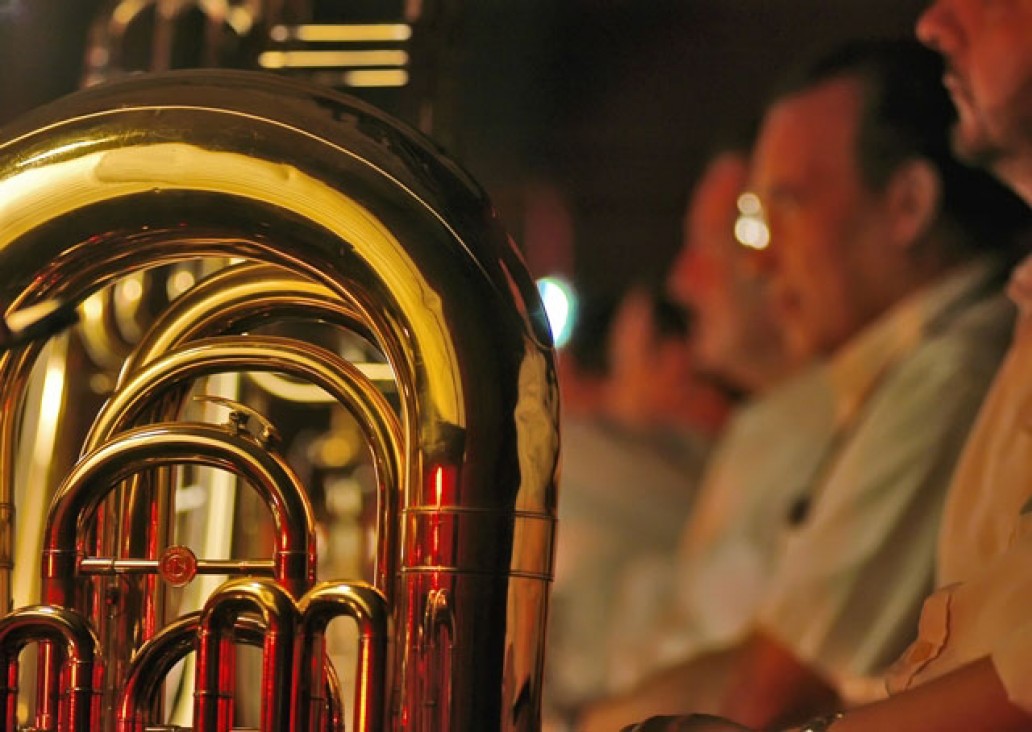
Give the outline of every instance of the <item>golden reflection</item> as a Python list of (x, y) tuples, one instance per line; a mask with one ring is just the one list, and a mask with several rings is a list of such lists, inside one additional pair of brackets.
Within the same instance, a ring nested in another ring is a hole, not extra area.
[(346, 85), (352, 87), (399, 87), (404, 86), (408, 83), (409, 77), (408, 72), (403, 69), (380, 69), (376, 70), (353, 70), (345, 73), (343, 79)]
[(280, 25), (273, 27), (270, 32), (270, 38), (277, 42), (295, 41), (310, 42), (372, 42), (376, 41), (395, 42), (406, 41), (411, 38), (412, 30), (408, 24), (313, 24), (309, 25), (286, 26)]
[(358, 50), (354, 51), (334, 50), (298, 50), (296, 51), (267, 51), (259, 54), (259, 66), (268, 69), (305, 68), (365, 67), (388, 66), (405, 66), (408, 62), (408, 53), (401, 50)]

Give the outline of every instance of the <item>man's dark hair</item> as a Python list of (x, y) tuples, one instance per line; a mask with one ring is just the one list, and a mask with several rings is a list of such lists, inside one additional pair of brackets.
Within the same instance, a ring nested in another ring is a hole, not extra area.
[(856, 79), (861, 85), (863, 103), (857, 141), (857, 157), (863, 181), (872, 189), (882, 189), (900, 165), (915, 158), (927, 159), (939, 172), (942, 183), (941, 220), (960, 229), (964, 246), (983, 248), (1009, 247), (1017, 233), (1029, 227), (1029, 209), (1020, 199), (985, 172), (957, 161), (951, 150), (951, 136), (957, 114), (942, 81), (944, 69), (940, 55), (909, 39), (857, 40), (838, 47), (800, 66), (776, 87), (772, 102), (836, 79)]

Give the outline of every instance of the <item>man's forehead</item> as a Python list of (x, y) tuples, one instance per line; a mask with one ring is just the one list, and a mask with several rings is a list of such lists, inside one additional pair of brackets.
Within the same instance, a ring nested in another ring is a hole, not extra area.
[(779, 133), (790, 137), (794, 135), (803, 140), (813, 139), (815, 134), (823, 138), (820, 132), (824, 131), (836, 137), (847, 137), (854, 129), (858, 120), (862, 102), (862, 89), (859, 81), (851, 78), (838, 78), (814, 85), (785, 96), (771, 106), (761, 130), (761, 137), (770, 127), (775, 127)]
[(771, 106), (761, 127), (752, 174), (754, 184), (759, 183), (774, 171), (785, 173), (792, 171), (799, 174), (814, 173), (826, 168), (839, 169), (843, 162), (852, 162), (862, 98), (858, 82), (846, 78), (823, 83), (786, 96)]

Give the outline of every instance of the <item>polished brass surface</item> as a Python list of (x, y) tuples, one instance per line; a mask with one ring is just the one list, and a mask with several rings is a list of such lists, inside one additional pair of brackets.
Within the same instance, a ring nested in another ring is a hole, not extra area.
[[(0, 142), (0, 290), (4, 319), (44, 301), (72, 307), (124, 278), (180, 262), (245, 260), (188, 290), (131, 348), (112, 395), (86, 439), (83, 457), (59, 490), (47, 523), (43, 601), (95, 618), (104, 601), (89, 589), (97, 573), (131, 579), (152, 572), (170, 547), (171, 485), (161, 466), (211, 464), (249, 479), (269, 506), (279, 529), (272, 579), (233, 579), (213, 596), (200, 620), (197, 723), (228, 724), (224, 659), (240, 613), (259, 616), (284, 642), (265, 653), (265, 664), (284, 665), (286, 649), (306, 646), (315, 663), (290, 689), (263, 698), (263, 723), (282, 730), (300, 715), (306, 727), (325, 728), (340, 713), (320, 702), (323, 623), (341, 606), (362, 624), (384, 612), (389, 616), (390, 661), (369, 644), (360, 649), (362, 704), (356, 705), (364, 730), (535, 730), (539, 725), (544, 632), (554, 539), (558, 437), (555, 368), (543, 312), (531, 279), (479, 188), (429, 142), (365, 105), (322, 89), (257, 73), (191, 72), (136, 78), (73, 95), (7, 128)], [(368, 594), (305, 595), (315, 579), (310, 504), (294, 474), (266, 443), (242, 427), (179, 422), (189, 385), (209, 374), (273, 370), (317, 385), (356, 416), (365, 433), (379, 485), (376, 529), (381, 543)], [(9, 344), (0, 356), (0, 607), (11, 607), (10, 576), (15, 538), (14, 501), (21, 421), (30, 371), (48, 331)], [(384, 356), (397, 383), (391, 404), (357, 367), (327, 349), (294, 339), (250, 332), (268, 320), (301, 317), (357, 333)], [(121, 644), (122, 658), (110, 660), (105, 707), (126, 684), (132, 652), (163, 633), (160, 607), (142, 602), (132, 617), (102, 629), (104, 655)], [(67, 653), (45, 651), (39, 723), (52, 725), (57, 706), (52, 669)], [(89, 557), (121, 522), (132, 540), (101, 556)], [(267, 560), (246, 560), (238, 569), (266, 574)], [(107, 495), (122, 495), (121, 503), (96, 513)], [(97, 541), (88, 538), (93, 514), (98, 516)], [(309, 689), (307, 705), (298, 701), (301, 687)]]
[[(120, 696), (117, 718), (117, 732), (140, 732), (163, 729), (153, 721), (154, 711), (158, 706), (161, 685), (177, 664), (197, 649), (200, 611), (180, 616), (163, 628), (161, 632), (142, 647), (132, 660)], [(340, 684), (332, 664), (326, 663), (323, 669), (326, 679), (322, 700), (325, 711), (325, 725), (313, 728), (332, 732), (343, 732), (347, 729), (344, 720), (344, 702), (340, 695)], [(244, 615), (238, 618), (232, 632), (234, 641), (239, 644), (263, 646), (267, 628), (259, 617)], [(313, 695), (311, 703), (318, 703), (319, 699)], [(386, 634), (386, 625), (378, 631)]]
[(302, 656), (307, 672), (301, 675), (298, 692), (296, 727), (320, 729), (333, 725), (333, 704), (327, 704), (318, 692), (326, 686), (325, 670), (333, 665), (325, 663), (322, 639), (329, 621), (340, 616), (351, 617), (359, 628), (358, 668), (352, 728), (356, 732), (374, 732), (383, 728), (386, 687), (375, 680), (384, 678), (386, 672), (389, 618), (386, 599), (374, 588), (354, 583), (326, 582), (315, 586), (304, 595), (297, 606), (301, 617), (303, 643)]
[[(260, 493), (271, 510), (278, 540), (272, 558), (272, 573), (288, 592), (300, 596), (315, 580), (315, 534), (313, 517), (303, 489), (285, 462), (255, 439), (218, 426), (180, 423), (160, 423), (125, 431), (86, 456), (76, 466), (63, 483), (50, 507), (44, 541), (41, 596), (46, 603), (58, 607), (71, 607), (86, 611), (86, 598), (82, 588), (80, 564), (84, 559), (80, 535), (103, 498), (125, 477), (145, 469), (165, 465), (200, 464), (234, 470)], [(111, 627), (109, 648), (137, 648), (148, 636), (145, 628), (133, 623)], [(58, 690), (52, 674), (41, 674), (38, 715), (46, 720), (57, 706)], [(113, 690), (121, 685), (126, 658), (109, 656), (109, 675), (107, 707), (113, 703)], [(47, 648), (43, 654), (46, 664), (52, 665)]]
[[(278, 337), (245, 336), (198, 339), (149, 363), (127, 379), (99, 413), (86, 443), (88, 449), (96, 448), (139, 419), (141, 412), (155, 403), (174, 386), (189, 382), (202, 376), (222, 371), (274, 371), (304, 378), (321, 387), (352, 413), (365, 430), (378, 477), (381, 512), (378, 528), (386, 547), (393, 547), (393, 524), (397, 524), (396, 498), (392, 492), (401, 479), (403, 458), (401, 428), (391, 409), (379, 391), (351, 364), (329, 351), (307, 343)], [(384, 552), (378, 565), (376, 585), (389, 596), (392, 590), (386, 578), (394, 575), (392, 553)], [(181, 406), (173, 403), (162, 417), (174, 418)]]
[(70, 609), (48, 605), (19, 608), (0, 618), (0, 667), (4, 671), (0, 689), (0, 700), (4, 729), (14, 731), (17, 727), (15, 700), (13, 696), (17, 691), (18, 654), (30, 642), (46, 642), (58, 646), (63, 653), (52, 655), (53, 664), (45, 671), (49, 678), (63, 677), (66, 685), (60, 706), (55, 706), (49, 716), (42, 716), (36, 721), (39, 729), (57, 728), (77, 732), (87, 732), (96, 728), (100, 718), (99, 695), (94, 690), (99, 688), (96, 677), (100, 668), (99, 643), (88, 622), (82, 615)]
[[(88, 448), (97, 446), (121, 428), (144, 419), (143, 410), (149, 407), (149, 419), (174, 418), (181, 410), (181, 398), (161, 394), (169, 379), (184, 383), (205, 373), (244, 368), (249, 353), (252, 372), (277, 367), (320, 385), (352, 411), (359, 425), (367, 428), (377, 471), (381, 479), (376, 586), (389, 593), (390, 562), (397, 533), (389, 516), (396, 511), (397, 499), (385, 486), (398, 486), (401, 460), (400, 428), (382, 397), (348, 362), (318, 350), (314, 365), (304, 342), (282, 343), (278, 350), (269, 350), (253, 337), (241, 342), (245, 350), (231, 358), (226, 350), (200, 349), (208, 353), (197, 360), (195, 348), (177, 356), (166, 355), (162, 365), (155, 366), (152, 361), (183, 343), (210, 334), (242, 331), (276, 318), (315, 319), (360, 332), (364, 331), (355, 311), (324, 287), (278, 268), (265, 265), (240, 264), (215, 272), (179, 297), (165, 310), (122, 365), (118, 389), (98, 417), (86, 442)], [(131, 525), (141, 514), (165, 517), (169, 514), (157, 507), (149, 511), (124, 512), (123, 536), (135, 537), (135, 545), (122, 552), (135, 556), (155, 538), (168, 535), (170, 527), (151, 523)], [(133, 619), (119, 623), (120, 635), (125, 635), (123, 627), (128, 621), (141, 627), (150, 622), (160, 627), (162, 603), (146, 603), (126, 613)], [(101, 618), (99, 630), (106, 648), (120, 642)], [(137, 590), (125, 596), (146, 600), (153, 592), (142, 579)], [(192, 374), (175, 376), (189, 362)], [(109, 541), (105, 553), (116, 551)], [(361, 406), (354, 406), (356, 389)]]

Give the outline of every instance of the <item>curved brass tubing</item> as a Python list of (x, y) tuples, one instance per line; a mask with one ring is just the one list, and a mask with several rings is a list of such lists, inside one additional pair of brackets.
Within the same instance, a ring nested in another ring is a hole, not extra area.
[[(83, 458), (66, 478), (52, 503), (45, 530), (41, 587), (43, 602), (58, 606), (79, 607), (85, 601), (78, 593), (78, 568), (83, 561), (80, 532), (100, 504), (119, 482), (142, 470), (169, 465), (193, 464), (233, 470), (252, 486), (270, 509), (278, 538), (271, 566), (275, 577), (293, 596), (300, 596), (315, 580), (315, 540), (314, 521), (303, 489), (286, 463), (247, 433), (234, 433), (224, 427), (200, 424), (167, 423), (152, 425), (123, 432)], [(56, 704), (56, 689), (51, 678), (40, 676), (40, 715), (48, 715)], [(42, 655), (47, 660), (51, 651), (45, 649)]]
[(281, 267), (247, 262), (226, 267), (205, 278), (175, 300), (162, 313), (123, 365), (119, 379), (119, 386), (143, 365), (191, 340), (230, 333), (238, 333), (266, 322), (286, 318), (322, 321), (369, 336), (368, 330), (361, 320), (357, 309), (325, 286)]
[(261, 731), (304, 729), (293, 724), (294, 700), (297, 696), (298, 672), (295, 653), (300, 621), (294, 601), (281, 586), (268, 580), (252, 579), (238, 579), (223, 584), (208, 599), (200, 616), (194, 713), (194, 732), (228, 732), (232, 726), (234, 676), (232, 646), (233, 632), (241, 613), (252, 612), (259, 615), (265, 628), (261, 698)]
[(72, 609), (47, 606), (30, 606), (13, 611), (0, 619), (0, 709), (3, 713), (3, 732), (17, 732), (17, 701), (18, 657), (22, 649), (31, 642), (47, 642), (62, 648), (63, 654), (51, 654), (50, 665), (44, 672), (55, 680), (62, 675), (58, 667), (58, 658), (63, 659), (67, 689), (65, 700), (52, 713), (37, 717), (35, 728), (42, 731), (75, 732), (90, 732), (98, 727), (100, 708), (100, 663), (99, 642), (85, 618)]
[[(307, 343), (272, 336), (223, 336), (196, 340), (137, 369), (111, 398), (97, 417), (87, 443), (87, 449), (93, 449), (134, 423), (149, 406), (162, 401), (162, 396), (197, 378), (219, 372), (248, 370), (281, 372), (301, 378), (321, 387), (349, 410), (365, 433), (373, 458), (379, 497), (377, 528), (379, 539), (375, 568), (375, 585), (388, 597), (392, 595), (391, 579), (397, 572), (395, 557), (398, 516), (398, 488), (402, 483), (402, 442), (401, 429), (388, 403), (368, 379), (352, 365), (329, 351)], [(173, 418), (177, 410), (173, 408), (158, 418)]]
[[(180, 616), (165, 626), (160, 633), (144, 644), (134, 656), (127, 669), (126, 678), (120, 694), (116, 728), (117, 732), (145, 732), (147, 726), (153, 723), (152, 712), (157, 702), (162, 683), (174, 666), (197, 647), (197, 634), (200, 612), (195, 612)], [(254, 636), (257, 645), (261, 643), (260, 629), (256, 627)], [(238, 625), (237, 633), (242, 633)]]
[[(538, 726), (547, 595), (552, 568), (558, 453), (558, 407), (554, 362), (544, 312), (531, 279), (480, 189), (428, 141), (365, 105), (317, 87), (267, 75), (206, 71), (136, 78), (80, 93), (5, 127), (0, 134), (0, 298), (5, 315), (51, 298), (72, 305), (131, 272), (201, 257), (240, 258), (286, 268), (351, 305), (383, 351), (397, 378), (404, 459), (393, 583), (393, 650), (388, 695), (392, 702), (390, 726), (420, 717), (427, 702), (418, 673), (428, 665), (419, 627), (435, 592), (446, 590), (453, 616), (450, 692), (457, 701), (444, 725), (449, 732), (534, 729)], [(0, 353), (0, 609), (7, 607), (18, 423), (36, 343)]]
[(150, 283), (152, 273), (145, 271), (133, 275), (128, 282), (120, 282), (88, 299), (79, 310), (79, 333), (83, 345), (93, 363), (109, 372), (117, 371), (132, 351), (134, 343), (140, 339), (142, 324), (146, 319), (141, 296), (130, 297), (125, 293), (134, 289), (137, 294), (144, 292)]
[[(345, 718), (346, 712), (341, 692), (341, 683), (338, 674), (332, 662), (328, 660), (323, 669), (326, 675), (326, 695), (323, 716), (325, 723), (323, 728), (328, 732), (345, 732), (346, 728)], [(382, 685), (386, 688), (386, 684)]]
[(277, 534), (277, 544), (273, 560), (275, 576), (292, 595), (299, 596), (314, 582), (314, 521), (302, 487), (287, 464), (248, 434), (233, 433), (224, 427), (189, 423), (164, 423), (128, 430), (83, 458), (66, 478), (52, 504), (46, 527), (43, 558), (43, 599), (50, 604), (74, 607), (78, 602), (75, 578), (81, 556), (77, 533), (108, 492), (120, 481), (140, 470), (166, 465), (191, 464), (233, 470), (256, 489), (270, 509)]
[[(390, 550), (395, 546), (393, 525), (397, 523), (397, 487), (402, 483), (403, 439), (400, 426), (390, 406), (369, 379), (351, 364), (328, 350), (307, 343), (279, 337), (249, 335), (199, 339), (149, 362), (125, 378), (122, 387), (109, 399), (96, 419), (86, 442), (87, 450), (92, 450), (133, 424), (145, 410), (173, 388), (203, 376), (229, 371), (276, 371), (306, 379), (322, 388), (350, 411), (364, 431), (369, 442), (379, 486), (380, 509), (377, 528), (384, 544), (378, 555), (376, 582), (378, 589), (390, 596), (389, 578), (394, 576), (397, 568)], [(174, 412), (158, 416), (165, 419), (175, 417)]]
[[(320, 284), (281, 267), (246, 262), (228, 266), (206, 277), (177, 298), (163, 311), (123, 364), (116, 387), (120, 387), (144, 365), (191, 340), (230, 333), (239, 333), (267, 322), (286, 318), (318, 320), (368, 336), (355, 308)], [(143, 525), (123, 528), (123, 536), (147, 535), (138, 539), (138, 543), (147, 546), (152, 536), (162, 537), (157, 541), (162, 544), (169, 534), (167, 508), (164, 512), (154, 504), (149, 514), (154, 518)], [(171, 395), (152, 411), (142, 412), (139, 421), (157, 421), (175, 416), (182, 397)], [(382, 506), (390, 506), (394, 499), (388, 498)], [(390, 574), (376, 576), (380, 581)]]
[[(201, 613), (198, 611), (181, 616), (170, 623), (156, 636), (143, 645), (130, 664), (118, 705), (117, 732), (143, 732), (154, 723), (152, 717), (163, 680), (182, 659), (197, 649)], [(326, 678), (324, 726), (313, 729), (323, 732), (345, 732), (346, 728), (343, 718), (343, 702), (340, 692), (340, 685), (334, 666), (327, 661), (323, 670)], [(263, 646), (267, 628), (257, 616), (241, 615), (236, 620), (232, 635), (237, 642), (253, 646)]]
[[(368, 329), (361, 323), (356, 309), (322, 285), (283, 268), (263, 264), (241, 263), (216, 271), (174, 300), (160, 315), (124, 363), (117, 383), (117, 390), (95, 422), (83, 452), (91, 450), (119, 430), (135, 424), (178, 417), (185, 388), (171, 389), (169, 381), (191, 378), (168, 374), (168, 368), (151, 364), (158, 359), (168, 365), (172, 352), (190, 341), (219, 334), (240, 332), (273, 320), (288, 318), (320, 321), (369, 337)], [(197, 370), (209, 373), (247, 368), (254, 371), (277, 370), (272, 365), (302, 359), (310, 366), (286, 366), (286, 372), (305, 378), (313, 370), (325, 389), (349, 410), (366, 433), (379, 483), (377, 535), (379, 539), (374, 568), (374, 583), (389, 597), (396, 566), (398, 488), (401, 484), (401, 429), (393, 412), (368, 380), (343, 360), (318, 349), (320, 365), (310, 364), (314, 356), (303, 354), (301, 345), (288, 354), (281, 349), (261, 352), (262, 345), (274, 342), (248, 335), (246, 351), (255, 355), (250, 364), (242, 353), (228, 360), (223, 369)], [(167, 545), (171, 536), (170, 501), (165, 496), (169, 489), (143, 486), (138, 475), (128, 487), (129, 495), (118, 494), (109, 499), (111, 516), (124, 520), (121, 535), (131, 539), (132, 546), (115, 547), (111, 531), (98, 546), (98, 553), (129, 556), (140, 555), (146, 547)], [(142, 605), (131, 609), (141, 617), (133, 622), (144, 627), (159, 627), (163, 622), (161, 602), (150, 602), (151, 593), (143, 586), (130, 596), (142, 598)], [(128, 651), (122, 642), (110, 640), (107, 620), (101, 617), (97, 627), (106, 649)], [(120, 409), (142, 391), (156, 395), (149, 409), (141, 402), (118, 418)], [(149, 509), (132, 511), (120, 510), (118, 506), (132, 506), (147, 502)], [(340, 386), (342, 381), (354, 384), (349, 388)], [(159, 479), (154, 486), (168, 486)]]
[(325, 582), (317, 585), (308, 591), (298, 604), (302, 619), (302, 661), (308, 669), (300, 678), (301, 693), (297, 704), (298, 716), (296, 721), (298, 729), (320, 729), (327, 723), (322, 717), (326, 704), (312, 692), (323, 687), (322, 669), (327, 665), (324, 660), (324, 636), (327, 625), (335, 617), (348, 616), (356, 621), (359, 631), (358, 667), (352, 730), (356, 732), (377, 732), (383, 729), (385, 707), (384, 682), (386, 676), (389, 614), (387, 604), (382, 594), (372, 587), (361, 583)]
[[(398, 488), (402, 483), (403, 454), (401, 429), (390, 406), (371, 382), (351, 364), (329, 351), (307, 343), (273, 336), (223, 336), (195, 340), (177, 350), (156, 358), (137, 368), (105, 405), (95, 421), (86, 443), (86, 450), (92, 450), (134, 424), (149, 407), (162, 402), (165, 394), (181, 392), (175, 388), (200, 377), (226, 371), (276, 371), (302, 378), (321, 387), (350, 411), (365, 433), (373, 458), (379, 497), (377, 528), (379, 539), (375, 575), (376, 586), (388, 597), (392, 595), (391, 578), (397, 574), (395, 555), (398, 516)], [(166, 405), (166, 413), (156, 416), (167, 419), (176, 417), (177, 405)], [(104, 647), (124, 647), (126, 643), (106, 641)], [(109, 685), (117, 685), (118, 679), (110, 679)], [(146, 627), (147, 617), (140, 621)], [(152, 605), (140, 610), (145, 613)]]

